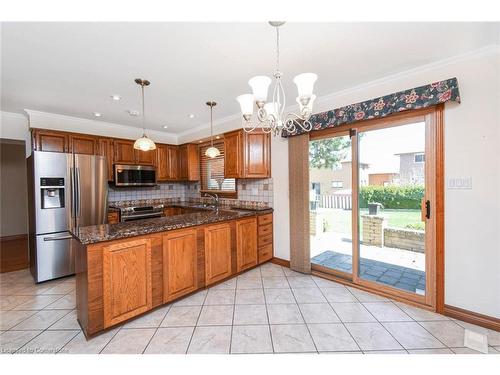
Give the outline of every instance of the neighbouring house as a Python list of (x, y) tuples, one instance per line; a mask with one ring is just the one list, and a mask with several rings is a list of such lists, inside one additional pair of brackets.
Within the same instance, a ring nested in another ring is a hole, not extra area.
[(423, 185), (425, 177), (425, 153), (422, 151), (416, 151), (418, 152), (399, 153), (395, 155), (400, 157), (399, 177), (400, 181), (399, 182), (400, 185)]
[[(351, 164), (351, 160), (345, 160), (340, 162), (340, 166), (333, 169), (327, 169), (323, 168), (319, 169), (315, 168), (310, 169), (310, 173), (311, 189), (315, 191), (317, 195), (329, 195), (341, 191), (350, 190), (352, 187)], [(359, 162), (360, 168), (359, 172), (360, 184), (362, 186), (368, 185), (369, 181), (368, 169), (370, 164)]]
[(384, 186), (399, 185), (399, 173), (370, 173), (369, 176), (368, 180), (368, 184), (371, 186)]

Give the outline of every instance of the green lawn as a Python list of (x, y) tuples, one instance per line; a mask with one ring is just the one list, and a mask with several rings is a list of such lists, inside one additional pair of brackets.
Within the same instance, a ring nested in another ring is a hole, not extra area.
[[(423, 230), (423, 223), (421, 220), (421, 214), (420, 210), (398, 209), (386, 209), (378, 211), (380, 215), (386, 218), (388, 222), (388, 226), (396, 228), (406, 228), (407, 225), (420, 225)], [(326, 216), (327, 227), (327, 231), (330, 231), (340, 233), (351, 233), (351, 216), (352, 212), (348, 210), (336, 209), (320, 209), (318, 212), (322, 215)], [(368, 214), (368, 209), (360, 209), (360, 215)]]

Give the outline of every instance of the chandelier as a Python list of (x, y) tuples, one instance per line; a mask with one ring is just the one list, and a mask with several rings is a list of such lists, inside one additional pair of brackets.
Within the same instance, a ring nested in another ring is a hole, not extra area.
[[(268, 23), (276, 29), (276, 68), (274, 73), (275, 83), (271, 101), (267, 103), (268, 89), (272, 81), (268, 76), (256, 76), (250, 79), (248, 83), (252, 89), (253, 94), (247, 94), (241, 95), (236, 98), (240, 105), (243, 117), (243, 129), (247, 132), (251, 132), (260, 127), (266, 133), (272, 133), (276, 136), (283, 132), (294, 133), (298, 127), (305, 131), (310, 131), (313, 125), (309, 122), (312, 112), (312, 107), (316, 97), (313, 93), (313, 88), (314, 84), (317, 79), (317, 75), (313, 73), (303, 73), (296, 76), (293, 80), (297, 87), (299, 96), (295, 99), (299, 106), (299, 113), (291, 113), (285, 114), (285, 104), (286, 106), (285, 93), (281, 82), (282, 74), (280, 70), (280, 59), (279, 28), (286, 22), (278, 21), (271, 21)], [(254, 102), (257, 107), (257, 114), (258, 124), (252, 121), (254, 109)]]
[(210, 107), (210, 113), (211, 137), (210, 135), (211, 142), (211, 146), (206, 150), (205, 154), (207, 157), (214, 158), (220, 155), (220, 150), (216, 147), (214, 146), (213, 135), (213, 108), (217, 103), (214, 101), (209, 101), (205, 103), (207, 104), (206, 105)]
[(138, 139), (134, 142), (134, 148), (143, 151), (150, 151), (156, 149), (156, 145), (151, 139), (146, 136), (145, 127), (145, 116), (144, 93), (144, 87), (150, 85), (150, 81), (138, 78), (134, 80), (137, 84), (141, 86), (142, 110), (142, 116), (143, 136)]

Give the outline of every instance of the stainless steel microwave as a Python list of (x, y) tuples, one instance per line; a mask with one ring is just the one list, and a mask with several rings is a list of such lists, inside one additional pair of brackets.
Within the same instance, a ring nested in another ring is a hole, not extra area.
[(130, 165), (114, 164), (114, 182), (115, 186), (119, 187), (134, 186), (154, 186), (157, 184), (156, 177), (156, 171), (155, 167), (151, 166), (143, 165)]

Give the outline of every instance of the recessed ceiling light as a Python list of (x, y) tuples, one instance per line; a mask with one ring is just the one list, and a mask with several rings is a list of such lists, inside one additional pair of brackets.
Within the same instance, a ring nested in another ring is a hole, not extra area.
[(168, 125), (164, 125), (163, 128), (166, 129), (168, 128)]
[(98, 112), (94, 112), (94, 116), (97, 117), (101, 117), (102, 116), (101, 113)]
[(121, 96), (116, 94), (112, 95), (111, 94), (111, 98), (116, 101), (119, 101), (121, 98)]
[(188, 117), (192, 119), (193, 118), (196, 116), (193, 114), (188, 114)]
[(202, 140), (197, 141), (200, 143), (202, 143)]
[(216, 139), (220, 139), (220, 136), (216, 136)]
[(128, 112), (130, 115), (131, 116), (137, 116), (139, 115), (139, 111), (137, 110), (128, 110)]

